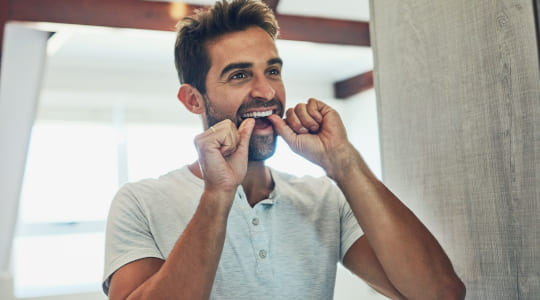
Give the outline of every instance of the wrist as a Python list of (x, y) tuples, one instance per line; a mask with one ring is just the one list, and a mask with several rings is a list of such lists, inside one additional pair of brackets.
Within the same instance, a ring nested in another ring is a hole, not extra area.
[(229, 212), (233, 202), (236, 194), (236, 190), (225, 190), (209, 189), (205, 188), (202, 195), (200, 200), (199, 207), (204, 210), (207, 214), (212, 215), (216, 217), (221, 216), (227, 216)]
[(325, 170), (328, 176), (337, 183), (344, 181), (356, 176), (362, 176), (369, 177), (371, 173), (358, 151), (349, 143), (332, 152), (328, 154), (329, 160), (328, 166)]

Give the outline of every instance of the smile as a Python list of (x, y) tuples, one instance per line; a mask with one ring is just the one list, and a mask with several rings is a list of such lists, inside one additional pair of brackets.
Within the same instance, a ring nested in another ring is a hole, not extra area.
[(249, 112), (242, 115), (243, 120), (244, 119), (249, 118), (261, 118), (270, 116), (273, 112), (273, 110), (266, 110), (268, 111), (253, 112)]

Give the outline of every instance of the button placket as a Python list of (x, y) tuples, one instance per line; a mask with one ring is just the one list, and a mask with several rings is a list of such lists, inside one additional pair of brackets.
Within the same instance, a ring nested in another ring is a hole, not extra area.
[(238, 192), (238, 205), (248, 228), (251, 245), (255, 261), (255, 271), (259, 280), (272, 280), (273, 274), (271, 263), (270, 242), (269, 244), (270, 234), (266, 228), (263, 216), (267, 205), (263, 205), (260, 203), (254, 207), (250, 206), (246, 199), (247, 199), (243, 190), (240, 185)]
[(272, 278), (272, 274), (270, 258), (269, 247), (270, 247), (269, 240), (269, 234), (266, 229), (263, 219), (256, 214), (257, 208), (252, 211), (251, 217), (250, 229), (253, 239), (253, 247), (254, 253), (256, 257), (256, 271), (258, 276), (263, 280), (269, 280)]

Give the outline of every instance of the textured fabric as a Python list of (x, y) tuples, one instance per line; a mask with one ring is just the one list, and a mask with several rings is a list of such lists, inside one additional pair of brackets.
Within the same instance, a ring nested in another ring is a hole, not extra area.
[[(298, 178), (272, 170), (275, 187), (269, 198), (262, 201), (252, 208), (247, 202), (243, 189), (239, 188), (229, 215), (225, 243), (210, 299), (332, 299), (335, 281), (337, 263), (342, 260), (347, 250), (363, 234), (341, 191), (329, 179), (308, 177)], [(120, 267), (135, 260), (147, 257), (166, 259), (182, 232), (194, 214), (203, 190), (203, 181), (192, 174), (188, 168), (184, 167), (161, 177), (126, 185), (119, 191), (112, 204), (107, 227), (105, 265), (103, 289), (107, 294), (110, 276)]]

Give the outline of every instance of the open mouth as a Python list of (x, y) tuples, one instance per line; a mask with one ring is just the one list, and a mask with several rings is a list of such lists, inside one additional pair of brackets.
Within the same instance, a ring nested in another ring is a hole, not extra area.
[(270, 110), (252, 112), (248, 112), (241, 115), (242, 119), (253, 118), (254, 118), (256, 122), (255, 124), (255, 128), (253, 129), (264, 129), (272, 126), (272, 123), (266, 118), (276, 112), (274, 111), (276, 110), (268, 109)]

